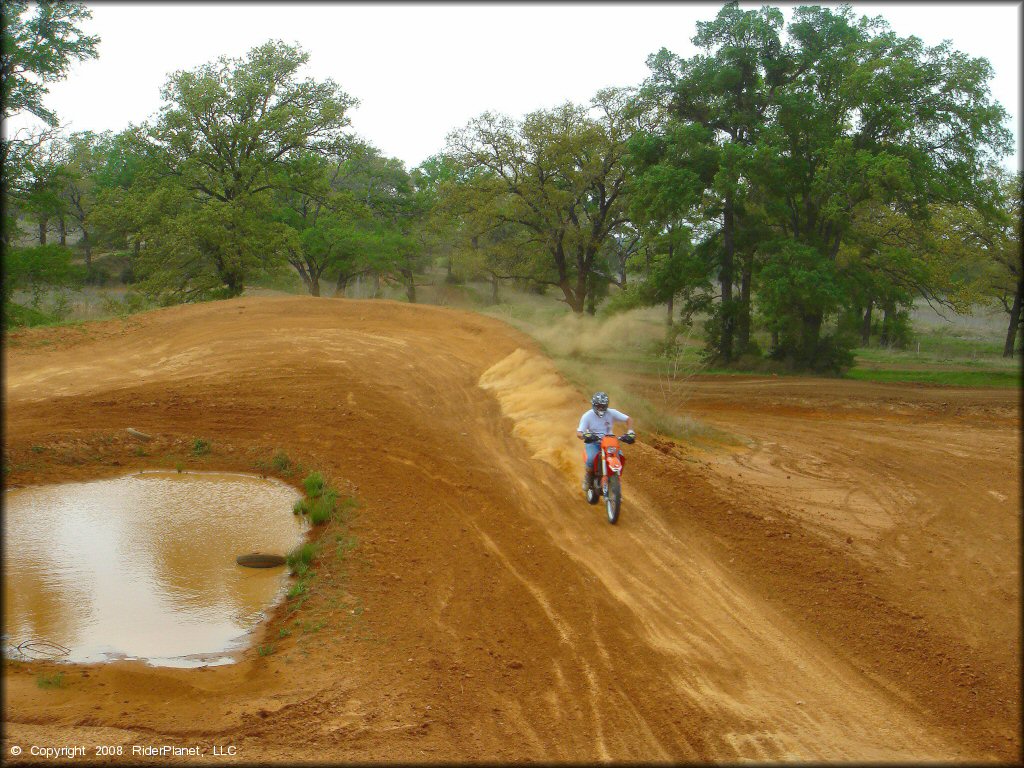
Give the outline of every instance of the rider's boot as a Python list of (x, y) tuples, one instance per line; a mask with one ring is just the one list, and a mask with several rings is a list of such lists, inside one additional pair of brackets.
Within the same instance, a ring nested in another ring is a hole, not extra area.
[(585, 472), (585, 476), (582, 482), (582, 487), (584, 491), (588, 490), (592, 486), (594, 477), (593, 468), (587, 468)]

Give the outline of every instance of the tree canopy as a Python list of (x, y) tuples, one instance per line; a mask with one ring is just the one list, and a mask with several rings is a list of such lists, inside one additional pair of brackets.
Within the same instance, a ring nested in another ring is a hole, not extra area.
[(629, 133), (628, 92), (611, 89), (600, 92), (588, 107), (570, 104), (531, 113), (519, 121), (487, 112), (449, 136), (448, 155), (468, 173), (459, 195), (466, 215), (471, 215), (488, 230), (505, 229), (505, 236), (515, 241), (516, 258), (508, 263), (504, 274), (559, 288), (572, 311), (581, 313), (593, 284), (599, 251), (627, 220), (624, 190), (627, 175), (624, 160)]
[(311, 155), (331, 158), (344, 150), (350, 109), (358, 103), (330, 80), (299, 79), (299, 70), (308, 60), (308, 54), (296, 46), (270, 41), (235, 59), (224, 57), (191, 71), (173, 72), (162, 91), (164, 104), (156, 121), (140, 134), (154, 170), (147, 178), (154, 187), (166, 187), (164, 198), (173, 197), (179, 214), (161, 216), (152, 237), (147, 237), (145, 261), (152, 280), (160, 290), (184, 298), (220, 292), (229, 297), (240, 294), (249, 276), (284, 260), (294, 232), (272, 218), (272, 192), (287, 189), (301, 189), (317, 183), (308, 176), (318, 171), (304, 160)]
[(50, 126), (59, 125), (58, 116), (42, 101), (48, 92), (47, 84), (65, 79), (72, 62), (97, 57), (98, 36), (84, 35), (79, 26), (93, 15), (83, 2), (37, 2), (30, 5), (26, 0), (3, 0), (2, 47), (0, 51), (0, 94), (2, 98), (4, 119), (26, 110)]
[(5, 123), (15, 115), (28, 112), (43, 122), (44, 129), (21, 130), (10, 136), (6, 130), (0, 140), (0, 164), (4, 170), (0, 178), (0, 197), (4, 199), (3, 246), (8, 246), (10, 235), (19, 229), (10, 204), (17, 197), (33, 193), (39, 201), (40, 188), (46, 186), (46, 174), (37, 172), (46, 166), (40, 155), (54, 153), (48, 145), (57, 137), (58, 117), (44, 102), (49, 84), (65, 79), (73, 62), (97, 57), (98, 36), (84, 35), (79, 27), (92, 13), (82, 2), (38, 2), (31, 5), (23, 0), (4, 0), (0, 23), (0, 96)]
[[(775, 338), (773, 353), (799, 366), (833, 366), (835, 341), (821, 336), (825, 320), (856, 301), (870, 302), (901, 293), (889, 286), (914, 284), (926, 294), (920, 260), (902, 258), (908, 251), (889, 248), (883, 258), (857, 260), (860, 291), (853, 290), (852, 262), (839, 260), (843, 247), (870, 241), (871, 209), (883, 208), (911, 222), (924, 222), (937, 205), (969, 202), (986, 168), (1011, 145), (1004, 111), (989, 95), (990, 65), (942, 45), (927, 48), (918, 38), (899, 38), (881, 18), (855, 17), (851, 8), (797, 7), (783, 39), (781, 13), (771, 8), (744, 12), (729, 2), (712, 22), (699, 24), (693, 43), (708, 52), (684, 60), (664, 50), (649, 59), (652, 74), (644, 90), (666, 114), (647, 139), (634, 141), (640, 179), (675, 176), (674, 186), (692, 191), (679, 197), (669, 214), (694, 213), (691, 206), (699, 190), (704, 208), (696, 215), (721, 221), (707, 234), (715, 252), (720, 288), (713, 345), (720, 360), (732, 359), (734, 318), (749, 324), (750, 292), (757, 293), (762, 317)], [(739, 240), (750, 245), (743, 255), (742, 302), (733, 304), (734, 264)]]

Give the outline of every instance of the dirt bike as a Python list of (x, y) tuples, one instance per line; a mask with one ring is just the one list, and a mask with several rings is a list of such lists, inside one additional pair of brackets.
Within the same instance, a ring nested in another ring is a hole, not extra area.
[(605, 499), (608, 521), (614, 525), (618, 520), (621, 503), (621, 476), (626, 458), (619, 447), (619, 441), (631, 445), (635, 440), (635, 435), (627, 434), (618, 438), (611, 434), (599, 437), (593, 433), (584, 433), (584, 443), (600, 443), (600, 449), (594, 460), (592, 484), (586, 489), (587, 501), (592, 505), (597, 504), (602, 497)]

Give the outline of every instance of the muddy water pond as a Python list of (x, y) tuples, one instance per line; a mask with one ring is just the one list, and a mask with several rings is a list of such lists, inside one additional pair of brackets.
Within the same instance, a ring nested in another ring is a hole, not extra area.
[(287, 587), (286, 567), (255, 569), (236, 565), (236, 555), (255, 552), (284, 554), (301, 541), (305, 523), (290, 510), (301, 494), (282, 482), (245, 475), (221, 473), (146, 472), (111, 480), (11, 489), (4, 493), (4, 645), (8, 652), (20, 646), (31, 657), (47, 654), (44, 644), (26, 643), (36, 638), (69, 649), (60, 661), (91, 662), (123, 658), (142, 659), (157, 666), (193, 666), (231, 662), (230, 653), (245, 646), (252, 631)]

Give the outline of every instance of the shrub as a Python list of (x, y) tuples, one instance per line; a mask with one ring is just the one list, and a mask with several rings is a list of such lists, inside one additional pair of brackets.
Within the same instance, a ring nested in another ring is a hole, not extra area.
[(853, 366), (857, 341), (856, 337), (840, 333), (820, 337), (812, 350), (799, 350), (794, 342), (784, 340), (771, 352), (771, 359), (784, 360), (789, 368), (806, 368), (819, 373), (840, 373)]
[(319, 502), (311, 508), (309, 516), (310, 521), (314, 525), (322, 525), (330, 519), (330, 512), (327, 510)]
[(85, 268), (84, 283), (87, 285), (102, 286), (111, 281), (111, 275), (103, 266), (95, 262)]
[(332, 519), (334, 515), (337, 502), (338, 492), (333, 488), (327, 485), (322, 473), (314, 471), (309, 473), (303, 481), (303, 486), (306, 492), (306, 498), (297, 503), (293, 510), (297, 513), (308, 513), (310, 521), (315, 525), (320, 525)]
[(196, 438), (192, 444), (192, 456), (201, 456), (209, 453), (211, 449), (211, 445), (209, 441), (201, 438)]
[(297, 574), (301, 566), (305, 565), (307, 569), (315, 558), (317, 554), (318, 546), (312, 542), (308, 542), (298, 546), (290, 552), (286, 557), (286, 562), (292, 574)]
[(883, 318), (872, 323), (872, 333), (878, 334), (880, 346), (904, 349), (910, 346), (914, 338), (913, 327), (909, 312), (904, 309), (899, 309), (883, 316)]
[(38, 310), (9, 302), (4, 306), (3, 319), (5, 329), (24, 327), (33, 327), (53, 324), (57, 319)]
[(271, 466), (278, 471), (284, 472), (291, 468), (292, 462), (290, 458), (283, 451), (279, 451), (271, 458)]
[(602, 306), (598, 313), (599, 317), (606, 318), (634, 309), (650, 305), (643, 290), (643, 286), (631, 283), (624, 289), (611, 296)]
[(65, 247), (53, 244), (39, 246), (5, 248), (4, 259), (3, 299), (5, 305), (9, 303), (15, 289), (22, 288), (32, 291), (33, 297), (33, 307), (38, 308), (43, 293), (48, 289), (60, 287), (76, 287), (82, 284), (85, 269), (72, 263), (73, 252)]
[(63, 290), (58, 290), (49, 311), (58, 322), (63, 322), (70, 313), (71, 308), (68, 294)]
[(313, 525), (320, 525), (330, 520), (333, 516), (335, 504), (335, 495), (330, 493), (313, 500), (309, 509), (309, 519)]
[(151, 307), (151, 301), (141, 294), (137, 293), (128, 293), (121, 299), (109, 296), (104, 298), (102, 304), (103, 311), (123, 319), (132, 314), (146, 310)]
[(303, 481), (303, 486), (307, 495), (311, 497), (317, 497), (322, 494), (326, 485), (323, 475), (317, 471), (312, 471)]

